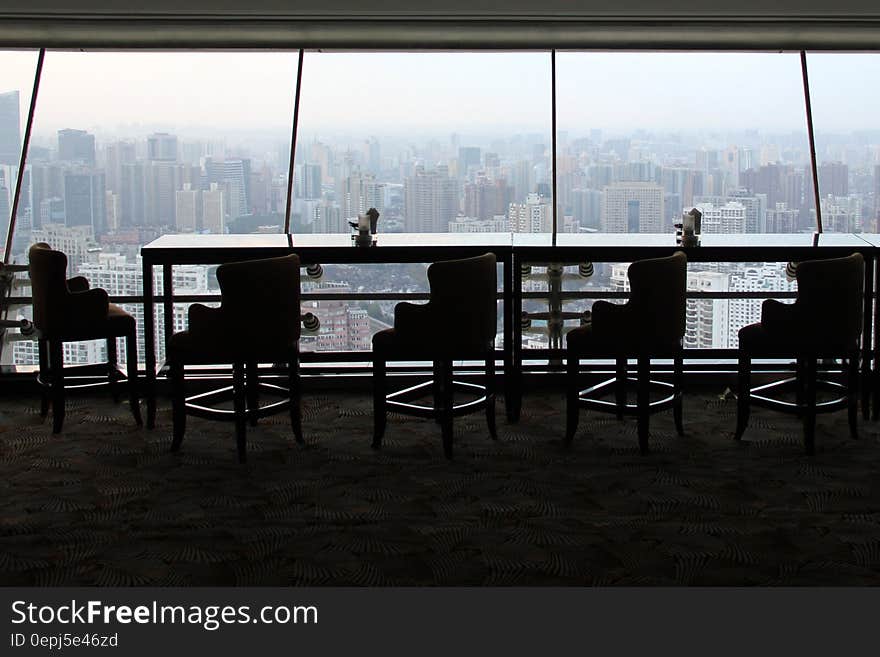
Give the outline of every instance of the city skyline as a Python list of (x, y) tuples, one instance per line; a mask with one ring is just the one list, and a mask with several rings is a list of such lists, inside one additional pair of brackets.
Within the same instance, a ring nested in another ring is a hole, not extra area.
[[(46, 56), (35, 123), (36, 133), (77, 126), (92, 130), (142, 124), (153, 128), (172, 127), (185, 134), (190, 130), (290, 129), (296, 74), (297, 52), (116, 52), (49, 52)], [(305, 58), (300, 115), (300, 130), (399, 131), (422, 133), (546, 130), (550, 121), (550, 57), (548, 52), (430, 53), (357, 53), (307, 52)], [(562, 52), (557, 53), (557, 104), (559, 129), (658, 130), (734, 131), (755, 129), (770, 132), (806, 131), (799, 58), (797, 53)], [(810, 53), (808, 57), (816, 131), (832, 133), (875, 129), (880, 90), (870, 83), (880, 71), (880, 57), (868, 54)], [(0, 91), (21, 90), (22, 121), (26, 116), (36, 59), (35, 52), (0, 51)]]

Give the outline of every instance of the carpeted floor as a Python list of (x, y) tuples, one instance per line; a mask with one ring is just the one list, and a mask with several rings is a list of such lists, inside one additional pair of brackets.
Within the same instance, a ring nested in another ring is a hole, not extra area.
[(675, 435), (670, 412), (652, 417), (652, 455), (638, 454), (634, 421), (585, 412), (572, 450), (562, 448), (562, 394), (527, 395), (520, 424), (508, 425), (499, 406), (499, 442), (490, 441), (481, 414), (460, 419), (456, 425), (456, 457), (451, 463), (443, 459), (438, 426), (431, 422), (391, 415), (382, 452), (370, 450), (371, 412), (369, 393), (307, 394), (304, 400), (305, 448), (294, 445), (284, 414), (250, 430), (249, 464), (237, 464), (231, 425), (191, 419), (181, 454), (170, 454), (170, 412), (164, 403), (156, 431), (135, 428), (126, 407), (97, 397), (70, 399), (65, 433), (55, 437), (38, 416), (36, 400), (8, 398), (0, 402), (0, 583), (8, 585), (675, 585), (880, 585), (880, 425), (864, 423), (860, 441), (849, 440), (844, 412), (819, 417), (816, 457), (804, 457), (798, 420), (756, 409), (744, 444), (731, 441), (736, 402), (705, 393), (685, 396), (686, 438)]

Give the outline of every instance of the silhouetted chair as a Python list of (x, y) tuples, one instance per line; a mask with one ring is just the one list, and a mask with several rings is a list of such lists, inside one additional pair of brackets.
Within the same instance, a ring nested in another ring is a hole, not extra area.
[[(80, 276), (67, 279), (67, 258), (65, 254), (51, 248), (47, 243), (36, 243), (29, 250), (29, 273), (32, 287), (33, 307), (33, 323), (38, 332), (39, 368), (38, 382), (42, 391), (41, 416), (45, 418), (48, 414), (50, 397), (53, 411), (53, 433), (59, 433), (62, 429), (65, 412), (65, 386), (67, 380), (77, 380), (82, 376), (105, 376), (114, 398), (118, 401), (117, 381), (121, 379), (117, 363), (117, 338), (125, 337), (129, 396), (132, 414), (138, 426), (142, 424), (138, 396), (136, 323), (134, 317), (109, 301), (107, 292), (99, 288), (90, 289), (88, 280)], [(64, 342), (106, 339), (108, 364), (65, 367), (63, 362)], [(68, 385), (69, 388), (80, 388), (95, 384)]]
[[(380, 448), (386, 425), (386, 415), (389, 408), (400, 413), (436, 419), (441, 426), (444, 453), (447, 458), (452, 458), (453, 418), (485, 408), (490, 435), (496, 440), (495, 411), (495, 365), (494, 342), (497, 324), (497, 272), (495, 255), (490, 253), (477, 257), (439, 262), (429, 265), (427, 274), (430, 285), (430, 301), (426, 304), (400, 303), (396, 305), (394, 327), (376, 333), (373, 338), (374, 396), (374, 448)], [(434, 363), (433, 380), (386, 395), (386, 364), (388, 360), (422, 360), (431, 359)], [(453, 359), (469, 359), (485, 361), (485, 385), (453, 380)], [(468, 402), (456, 405), (454, 401), (455, 388), (481, 396)], [(426, 395), (433, 388), (433, 406), (411, 403)]]
[[(632, 295), (624, 305), (600, 301), (593, 303), (591, 321), (585, 325), (571, 330), (567, 335), (567, 418), (565, 443), (570, 444), (578, 427), (580, 406), (602, 411), (615, 412), (621, 419), (624, 414), (637, 415), (639, 444), (642, 452), (648, 452), (649, 414), (672, 407), (678, 433), (683, 435), (681, 394), (683, 373), (682, 341), (685, 331), (687, 258), (683, 252), (677, 252), (672, 256), (633, 262), (627, 271)], [(580, 359), (609, 358), (616, 359), (616, 376), (584, 390), (579, 389)], [(673, 364), (673, 383), (650, 380), (650, 362), (652, 358), (672, 358)], [(626, 397), (628, 358), (637, 359), (637, 404), (628, 404)], [(650, 402), (650, 389), (652, 385), (669, 390), (672, 394), (654, 402)], [(613, 388), (615, 401), (600, 399), (601, 394)]]
[[(300, 408), (299, 362), (300, 314), (300, 261), (296, 255), (226, 264), (217, 267), (217, 277), (221, 292), (221, 305), (217, 309), (194, 303), (188, 310), (188, 330), (174, 334), (170, 339), (168, 361), (172, 382), (173, 410), (173, 434), (172, 451), (179, 450), (185, 431), (187, 414), (212, 419), (235, 421), (239, 462), (246, 462), (246, 423), (256, 424), (258, 419), (289, 407), (290, 418), (296, 441), (303, 444)], [(211, 404), (221, 400), (231, 390), (227, 388), (185, 397), (184, 371), (185, 365), (227, 364), (232, 363), (232, 385), (233, 409), (212, 408)], [(289, 389), (259, 381), (258, 363), (287, 363)], [(259, 388), (283, 395), (286, 399), (263, 406), (259, 405)]]
[[(751, 403), (803, 416), (805, 448), (807, 455), (814, 452), (816, 414), (847, 408), (851, 435), (857, 438), (857, 399), (859, 380), (859, 344), (862, 331), (864, 260), (859, 253), (844, 258), (804, 261), (797, 265), (796, 276), (798, 288), (797, 299), (792, 305), (773, 300), (763, 301), (761, 322), (742, 327), (739, 332), (738, 412), (735, 439), (740, 440), (747, 427)], [(796, 373), (794, 377), (751, 388), (751, 361), (752, 357), (775, 358), (788, 358), (796, 356)], [(817, 360), (822, 358), (841, 358), (847, 384), (819, 379)], [(820, 385), (844, 393), (841, 397), (817, 404), (817, 389)], [(795, 402), (769, 397), (765, 393), (776, 392), (791, 386), (795, 388)]]

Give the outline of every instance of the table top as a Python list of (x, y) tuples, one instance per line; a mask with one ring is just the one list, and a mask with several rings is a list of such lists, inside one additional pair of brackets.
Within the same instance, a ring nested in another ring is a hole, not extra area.
[(600, 261), (625, 261), (640, 258), (667, 255), (683, 249), (691, 261), (713, 261), (767, 262), (843, 256), (856, 251), (869, 253), (880, 246), (880, 234), (821, 233), (773, 234), (703, 234), (698, 247), (682, 247), (676, 244), (674, 233), (560, 233), (554, 247), (551, 234), (501, 233), (379, 233), (372, 247), (355, 247), (350, 234), (165, 234), (141, 248), (145, 264), (216, 264), (236, 260), (298, 253), (304, 262), (345, 263), (374, 262), (429, 262), (434, 258), (474, 256), (490, 250), (500, 256), (514, 250), (527, 259), (573, 258)]
[(499, 255), (511, 252), (512, 233), (381, 233), (375, 236), (375, 244), (370, 247), (355, 246), (350, 234), (189, 234), (165, 234), (141, 248), (141, 253), (146, 264), (217, 264), (227, 261), (298, 253), (304, 262), (342, 263), (375, 262), (429, 262), (434, 258), (472, 256), (491, 251)]
[(514, 251), (528, 258), (548, 258), (556, 254), (563, 258), (573, 258), (613, 261), (668, 255), (682, 249), (691, 261), (713, 261), (768, 262), (806, 259), (819, 256), (832, 257), (847, 255), (853, 252), (869, 252), (880, 245), (880, 234), (876, 246), (857, 234), (839, 233), (756, 234), (703, 234), (699, 246), (685, 247), (676, 244), (674, 233), (588, 233), (570, 234), (557, 234), (557, 245), (553, 247), (551, 234), (513, 234)]

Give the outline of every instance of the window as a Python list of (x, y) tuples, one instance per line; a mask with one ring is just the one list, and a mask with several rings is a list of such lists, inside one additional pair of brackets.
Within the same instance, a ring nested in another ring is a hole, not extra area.
[(870, 53), (816, 53), (808, 55), (808, 62), (813, 120), (816, 142), (818, 178), (823, 230), (827, 232), (877, 232), (877, 220), (880, 214), (880, 122), (877, 115), (880, 110), (880, 94), (873, 83), (880, 75), (880, 55)]
[[(50, 52), (46, 54), (27, 165), (31, 181), (28, 197), (32, 220), (16, 225), (17, 257), (23, 260), (28, 243), (45, 241), (68, 254), (70, 275), (81, 273), (113, 295), (140, 295), (142, 287), (139, 247), (166, 233), (195, 232), (224, 233), (281, 232), (285, 208), (297, 56), (290, 52)], [(180, 267), (175, 273), (176, 292), (189, 294), (209, 293), (215, 284), (206, 267)], [(70, 348), (69, 362), (87, 362), (103, 356), (103, 346)], [(16, 343), (15, 363), (35, 363), (35, 343)], [(184, 327), (184, 307), (175, 312), (175, 327)], [(141, 304), (126, 307), (142, 322)], [(162, 326), (162, 308), (157, 308), (157, 326)], [(137, 333), (142, 342), (144, 333), (141, 324)], [(158, 357), (163, 358), (161, 339)]]

